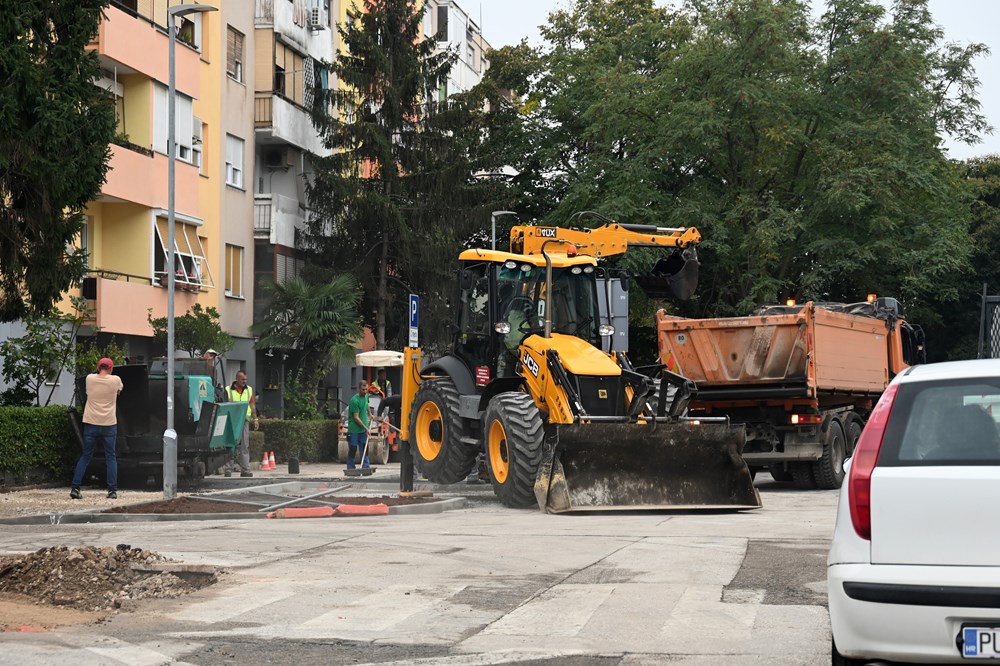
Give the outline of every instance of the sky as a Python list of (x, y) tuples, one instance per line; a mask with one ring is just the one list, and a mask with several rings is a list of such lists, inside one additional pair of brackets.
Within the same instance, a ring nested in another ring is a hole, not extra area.
[[(986, 119), (995, 129), (993, 135), (984, 135), (981, 143), (970, 146), (962, 143), (946, 142), (950, 157), (962, 159), (993, 153), (1000, 154), (1000, 27), (1000, 0), (930, 0), (930, 8), (935, 22), (944, 29), (945, 41), (966, 44), (977, 42), (987, 44), (992, 54), (979, 58), (974, 64), (980, 83), (978, 96)], [(571, 0), (456, 0), (458, 4), (479, 23), (485, 39), (495, 48), (518, 43), (525, 37), (532, 46), (540, 44), (541, 40), (537, 26), (546, 23), (548, 12), (569, 6)], [(660, 4), (670, 4), (665, 0), (659, 0)]]

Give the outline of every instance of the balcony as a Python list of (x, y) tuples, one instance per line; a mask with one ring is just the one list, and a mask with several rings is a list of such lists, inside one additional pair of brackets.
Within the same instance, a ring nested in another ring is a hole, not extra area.
[[(101, 189), (102, 199), (106, 200), (131, 202), (152, 208), (167, 208), (168, 162), (167, 156), (141, 148), (137, 149), (111, 144), (111, 158), (105, 184)], [(175, 177), (177, 212), (200, 218), (200, 209), (198, 192), (199, 180), (199, 171), (196, 166), (177, 159)]]
[(255, 196), (254, 233), (255, 239), (267, 240), (271, 245), (280, 245), (291, 248), (295, 248), (295, 231), (304, 225), (304, 217), (298, 201), (289, 197), (278, 194), (260, 194)]
[(258, 138), (264, 143), (286, 143), (318, 155), (328, 155), (329, 151), (325, 149), (312, 124), (310, 114), (303, 108), (294, 104), (280, 94), (267, 91), (258, 91), (255, 96), (254, 121)]
[[(147, 311), (151, 308), (153, 318), (165, 317), (167, 313), (167, 289), (152, 284), (152, 279), (134, 276), (119, 276), (112, 277), (96, 277), (95, 324), (105, 333), (124, 335), (151, 336), (152, 330), (147, 321)], [(179, 290), (175, 291), (175, 311), (180, 314), (187, 312), (197, 301), (196, 293)]]
[[(121, 64), (150, 78), (160, 81), (168, 81), (168, 38), (165, 30), (150, 23), (149, 19), (135, 17), (115, 5), (104, 8), (105, 18), (100, 24), (97, 40), (91, 44), (102, 58)], [(200, 55), (197, 50), (190, 48), (178, 40), (175, 56), (177, 90), (194, 98), (200, 97), (200, 78), (199, 73)]]

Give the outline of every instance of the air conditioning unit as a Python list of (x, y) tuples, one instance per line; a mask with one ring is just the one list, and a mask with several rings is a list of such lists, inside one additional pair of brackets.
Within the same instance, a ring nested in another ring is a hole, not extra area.
[(273, 169), (285, 169), (291, 166), (291, 155), (287, 147), (281, 146), (268, 146), (263, 149), (261, 157), (262, 164), (264, 168)]
[(325, 27), (323, 19), (323, 10), (319, 7), (312, 7), (309, 11), (308, 23), (310, 28), (314, 30), (323, 30)]

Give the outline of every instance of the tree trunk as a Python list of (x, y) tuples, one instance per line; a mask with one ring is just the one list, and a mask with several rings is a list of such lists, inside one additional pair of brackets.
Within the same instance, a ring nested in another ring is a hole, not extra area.
[(385, 349), (386, 314), (389, 307), (388, 282), (388, 255), (389, 239), (388, 230), (384, 230), (382, 235), (380, 259), (377, 303), (376, 320), (376, 349)]

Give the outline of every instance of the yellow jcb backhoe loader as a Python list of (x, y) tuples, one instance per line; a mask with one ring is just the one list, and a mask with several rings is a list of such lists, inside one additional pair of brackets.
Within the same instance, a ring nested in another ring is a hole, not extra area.
[[(664, 508), (758, 508), (761, 502), (741, 455), (744, 432), (725, 423), (695, 424), (681, 417), (694, 385), (659, 365), (652, 376), (637, 372), (623, 353), (600, 351), (600, 339), (615, 332), (599, 313), (596, 279), (599, 258), (620, 254), (632, 247), (667, 248), (673, 253), (660, 261), (650, 274), (635, 279), (648, 292), (688, 299), (697, 283), (699, 232), (693, 228), (666, 228), (611, 223), (591, 230), (519, 226), (511, 230), (510, 251), (468, 250), (461, 253), (455, 336), (450, 353), (422, 369), (420, 349), (404, 351), (401, 436), (411, 445), (417, 467), (431, 482), (447, 484), (465, 480), (483, 451), (494, 491), (505, 506), (525, 508), (534, 504), (552, 513), (580, 510)], [(667, 384), (677, 387), (668, 405)]]

